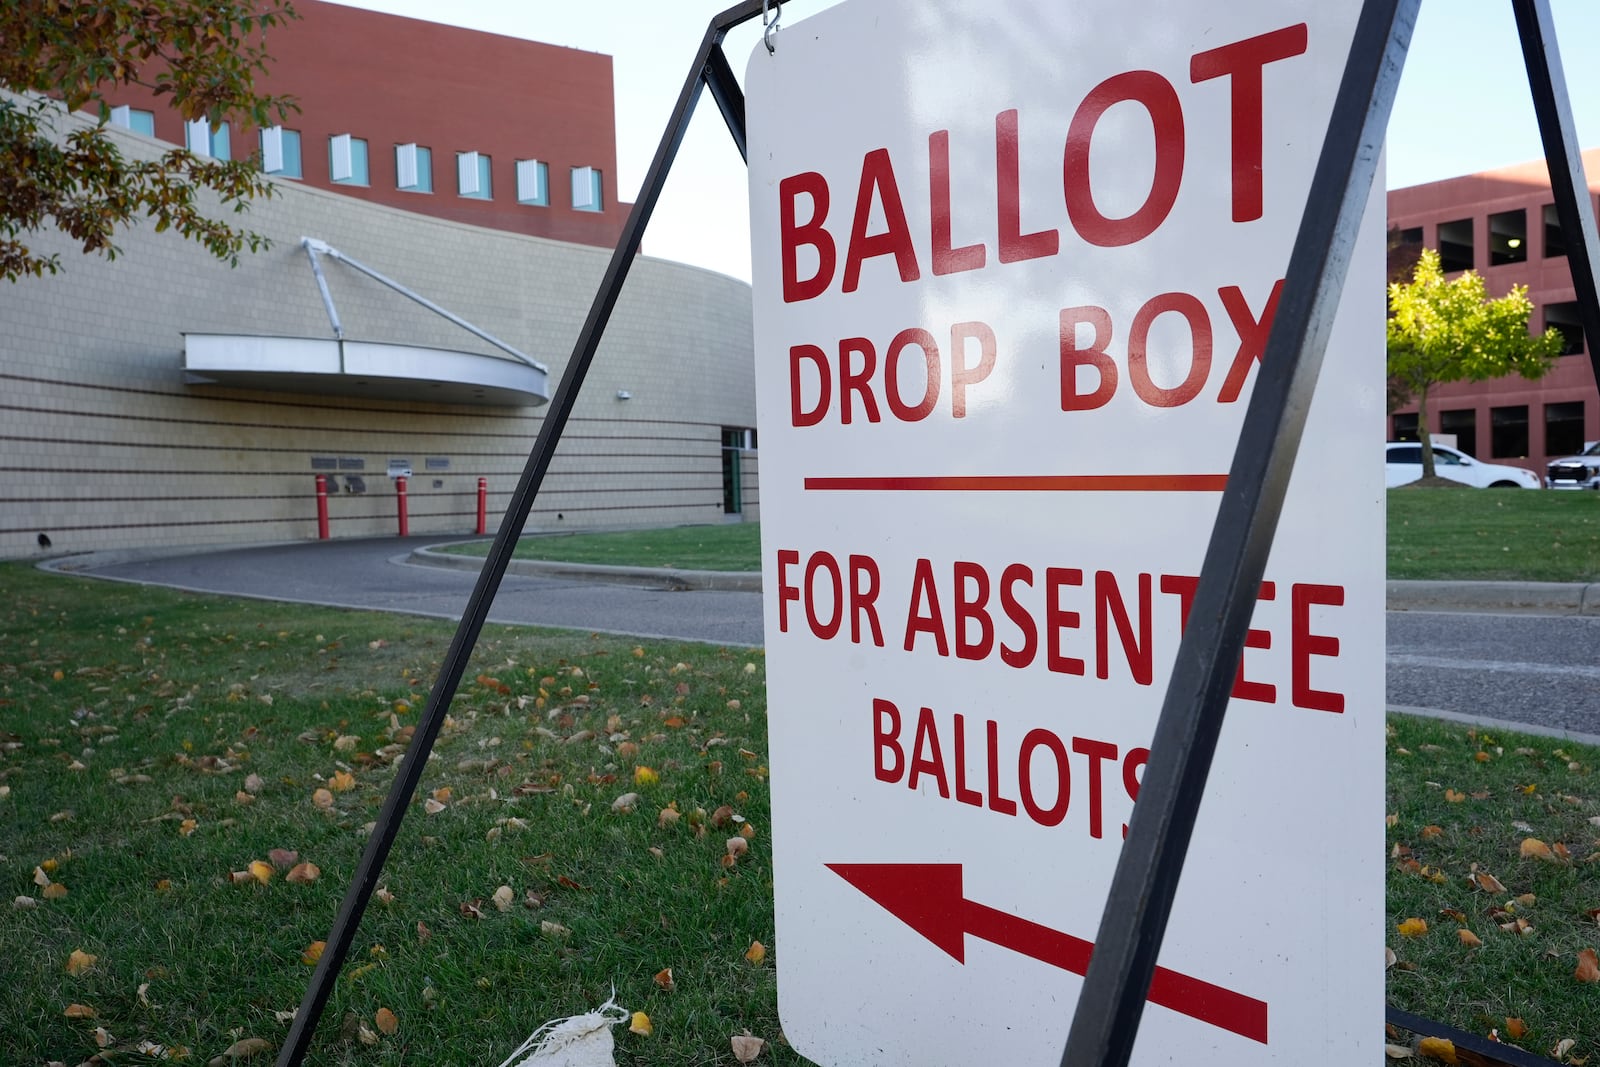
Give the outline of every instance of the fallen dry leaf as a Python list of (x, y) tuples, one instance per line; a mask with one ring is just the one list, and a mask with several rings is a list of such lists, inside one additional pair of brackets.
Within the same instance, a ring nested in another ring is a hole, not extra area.
[(675, 984), (671, 967), (660, 970), (654, 977), (655, 984), (664, 991), (671, 992), (675, 990)]
[(765, 958), (766, 950), (765, 946), (759, 941), (753, 941), (744, 955), (747, 961), (754, 965), (758, 966), (762, 964)]
[(611, 803), (611, 811), (618, 813), (631, 813), (640, 800), (640, 794), (632, 792), (628, 792), (618, 797)]
[(296, 850), (277, 848), (269, 850), (268, 857), (271, 863), (281, 869), (292, 868), (298, 861), (298, 854)]
[(1453, 1042), (1448, 1039), (1433, 1037), (1423, 1037), (1418, 1044), (1418, 1051), (1421, 1055), (1435, 1059), (1448, 1064), (1459, 1064), (1459, 1060)]
[(319, 940), (311, 943), (302, 953), (301, 958), (303, 964), (310, 965), (315, 965), (320, 959), (326, 946), (325, 941)]
[(635, 767), (634, 778), (635, 784), (641, 786), (648, 786), (659, 782), (659, 773), (650, 767), (641, 765)]
[(547, 920), (543, 920), (540, 925), (541, 932), (547, 936), (554, 938), (564, 938), (570, 935), (570, 929), (561, 924)]
[(320, 875), (320, 869), (313, 863), (306, 861), (297, 864), (291, 868), (285, 877), (286, 881), (293, 884), (308, 884), (315, 881)]
[(648, 1037), (653, 1033), (653, 1027), (649, 1015), (642, 1011), (636, 1011), (632, 1013), (629, 1030), (633, 1033)]
[(64, 898), (68, 895), (68, 889), (64, 884), (53, 882), (44, 887), (41, 894), (46, 900), (56, 900)]
[(14, 898), (12, 905), (14, 909), (30, 909), (36, 907), (38, 902), (35, 898), (24, 895), (20, 895)]
[(248, 866), (248, 871), (252, 878), (263, 885), (269, 883), (274, 873), (274, 869), (271, 864), (260, 860), (253, 860)]
[(735, 836), (727, 839), (725, 843), (726, 850), (729, 856), (736, 858), (744, 854), (748, 851), (749, 845), (748, 840), (741, 836)]
[[(1464, 802), (1466, 798), (1466, 794), (1453, 789), (1446, 789), (1445, 794), (1445, 800), (1450, 803), (1460, 803)], [(1453, 1060), (1448, 1062), (1454, 1062)]]
[(398, 1030), (398, 1018), (388, 1007), (381, 1007), (376, 1013), (374, 1021), (377, 1028), (383, 1035), (393, 1035)]
[(115, 1043), (115, 1039), (111, 1033), (102, 1026), (97, 1026), (93, 1032), (94, 1039), (97, 1046), (102, 1049), (108, 1048)]
[(1385, 948), (1385, 969), (1391, 968), (1398, 962), (1398, 958), (1395, 952), (1387, 946)]
[(1559, 1041), (1551, 1050), (1552, 1056), (1558, 1060), (1563, 1060), (1567, 1054), (1576, 1044), (1575, 1039), (1570, 1038), (1566, 1038)]
[(1544, 860), (1553, 860), (1554, 856), (1549, 846), (1537, 838), (1527, 837), (1521, 843), (1519, 851), (1521, 858), (1534, 858)]
[(1421, 835), (1424, 839), (1430, 839), (1442, 836), (1444, 832), (1443, 828), (1437, 825), (1431, 824), (1422, 828)]
[(1482, 943), (1481, 939), (1470, 930), (1465, 928), (1458, 929), (1458, 938), (1463, 945), (1470, 948), (1480, 947)]
[(446, 810), (446, 804), (431, 797), (424, 800), (424, 810), (429, 815), (435, 815), (442, 811)]
[(86, 1005), (76, 1003), (72, 1003), (67, 1006), (64, 1012), (65, 1017), (71, 1019), (85, 1019), (94, 1018), (97, 1014), (95, 1009)]
[(181, 821), (179, 828), (179, 835), (185, 837), (192, 835), (197, 830), (197, 820), (190, 818)]
[(74, 949), (69, 956), (65, 968), (67, 973), (75, 976), (80, 975), (93, 968), (97, 961), (97, 956), (84, 952), (80, 949)]
[(259, 794), (264, 787), (264, 781), (257, 773), (250, 773), (245, 779), (243, 785), (243, 790), (251, 794)]
[(731, 1036), (730, 1043), (735, 1059), (740, 1063), (751, 1063), (759, 1056), (765, 1044), (764, 1040), (753, 1036), (747, 1030), (744, 1034)]
[(338, 771), (328, 779), (328, 788), (334, 792), (347, 792), (354, 788), (356, 783), (352, 774), (346, 771)]
[(1397, 1045), (1392, 1043), (1386, 1043), (1384, 1049), (1386, 1058), (1393, 1060), (1399, 1060), (1412, 1058), (1414, 1054), (1410, 1048), (1406, 1046)]
[(513, 905), (515, 898), (514, 892), (510, 886), (502, 885), (495, 890), (492, 899), (495, 906), (501, 912), (509, 911)]
[(431, 937), (431, 930), (423, 921), (419, 920), (416, 924), (416, 930), (419, 943), (425, 944)]
[(374, 891), (374, 897), (381, 903), (388, 905), (393, 903), (396, 898), (394, 894), (385, 887), (380, 887)]
[(1404, 920), (1398, 925), (1397, 929), (1401, 936), (1412, 938), (1424, 935), (1428, 929), (1426, 921), (1419, 917), (1411, 917)]
[(1578, 965), (1574, 972), (1574, 976), (1578, 981), (1591, 983), (1600, 982), (1600, 960), (1593, 948), (1587, 948), (1578, 953)]
[(1506, 1017), (1505, 1022), (1507, 1035), (1514, 1040), (1519, 1040), (1526, 1034), (1527, 1028), (1524, 1019), (1517, 1017)]
[(1491, 893), (1506, 893), (1506, 888), (1497, 878), (1485, 871), (1474, 871), (1468, 879), (1480, 890)]
[(327, 788), (318, 788), (313, 792), (312, 799), (313, 804), (318, 808), (323, 810), (327, 810), (333, 808), (334, 800), (332, 793)]

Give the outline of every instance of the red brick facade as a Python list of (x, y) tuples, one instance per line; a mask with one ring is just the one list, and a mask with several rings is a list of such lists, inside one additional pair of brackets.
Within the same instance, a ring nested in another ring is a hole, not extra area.
[[(302, 183), (336, 190), (356, 198), (463, 223), (595, 246), (614, 246), (629, 206), (617, 202), (614, 97), (610, 56), (310, 0), (294, 0), (301, 18), (271, 31), (267, 43), (274, 61), (261, 87), (270, 92), (295, 95), (302, 110), (282, 124), (300, 134)], [(364, 186), (330, 181), (330, 138), (344, 134), (367, 141), (368, 181)], [(156, 137), (185, 144), (183, 119), (143, 88), (131, 87), (112, 95), (110, 103), (153, 112)], [(396, 146), (410, 143), (432, 149), (432, 193), (403, 191), (397, 185)], [(490, 156), (492, 199), (473, 199), (457, 193), (457, 153), (471, 151)], [(514, 169), (518, 160), (538, 160), (548, 165), (548, 207), (518, 204)], [(601, 212), (573, 209), (571, 170), (590, 166), (602, 174)], [(229, 129), (232, 158), (244, 158), (260, 146), (256, 130)]]
[[(1388, 224), (1427, 247), (1449, 251), (1460, 269), (1470, 266), (1483, 276), (1491, 295), (1502, 295), (1514, 285), (1526, 285), (1534, 307), (1529, 329), (1541, 332), (1550, 324), (1564, 329), (1576, 351), (1560, 357), (1545, 378), (1532, 382), (1518, 377), (1440, 386), (1429, 391), (1430, 427), (1434, 433), (1456, 433), (1460, 448), (1482, 459), (1523, 466), (1543, 475), (1547, 461), (1574, 452), (1585, 441), (1600, 439), (1600, 398), (1576, 316), (1574, 287), (1553, 217), (1553, 199), (1545, 163), (1540, 161), (1388, 192)], [(1415, 422), (1415, 404), (1400, 408), (1391, 419), (1390, 439), (1407, 434)], [(1583, 153), (1592, 193), (1600, 188), (1600, 149)], [(1546, 211), (1553, 227), (1547, 234)]]

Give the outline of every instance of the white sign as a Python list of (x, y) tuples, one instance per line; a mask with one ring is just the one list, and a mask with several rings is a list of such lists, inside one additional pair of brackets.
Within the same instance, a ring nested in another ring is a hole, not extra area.
[[(777, 34), (775, 56), (757, 46), (747, 76), (780, 1010), (787, 1038), (820, 1064), (1045, 1064), (1059, 1059), (1141, 774), (1353, 31), (1359, 5), (1300, 0), (1218, 2), (851, 0)], [(1250, 1065), (1374, 1062), (1382, 1013), (1383, 607), (1383, 214), (1381, 177), (1370, 201), (1134, 1055), (1135, 1062)]]

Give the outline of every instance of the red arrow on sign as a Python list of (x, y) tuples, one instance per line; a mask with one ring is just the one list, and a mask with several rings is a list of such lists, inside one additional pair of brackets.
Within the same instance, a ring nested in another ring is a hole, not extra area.
[[(1032, 922), (964, 898), (961, 864), (826, 864), (828, 868), (956, 960), (964, 963), (964, 937), (968, 934), (1079, 975), (1085, 974), (1094, 948), (1092, 942)], [(1147, 1000), (1263, 1044), (1267, 1043), (1267, 1003), (1160, 966), (1156, 967)]]

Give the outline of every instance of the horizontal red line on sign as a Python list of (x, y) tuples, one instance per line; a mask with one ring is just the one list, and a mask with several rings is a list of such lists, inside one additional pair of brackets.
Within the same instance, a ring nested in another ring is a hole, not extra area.
[(1227, 485), (1226, 474), (1155, 474), (1151, 475), (990, 475), (944, 476), (832, 477), (806, 477), (803, 488), (810, 491), (927, 491), (1058, 492), (1221, 492)]

